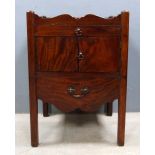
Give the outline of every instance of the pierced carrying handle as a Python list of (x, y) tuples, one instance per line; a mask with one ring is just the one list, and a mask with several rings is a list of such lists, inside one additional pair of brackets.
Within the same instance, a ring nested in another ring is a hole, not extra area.
[(75, 98), (79, 98), (83, 97), (89, 93), (89, 91), (88, 87), (85, 87), (81, 88), (80, 92), (82, 92), (80, 94), (76, 94), (76, 90), (74, 86), (70, 86), (67, 91), (68, 91), (68, 94)]

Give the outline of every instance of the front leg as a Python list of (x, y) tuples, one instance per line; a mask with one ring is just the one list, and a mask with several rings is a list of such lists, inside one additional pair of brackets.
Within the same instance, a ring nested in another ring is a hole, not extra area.
[(125, 132), (125, 122), (126, 106), (126, 91), (127, 83), (126, 79), (122, 79), (121, 81), (120, 96), (118, 102), (118, 128), (117, 139), (118, 137), (117, 141), (119, 146), (124, 146)]
[(30, 80), (30, 122), (31, 138), (31, 146), (36, 147), (37, 147), (39, 142), (38, 131), (38, 102), (36, 94), (35, 86), (34, 81)]

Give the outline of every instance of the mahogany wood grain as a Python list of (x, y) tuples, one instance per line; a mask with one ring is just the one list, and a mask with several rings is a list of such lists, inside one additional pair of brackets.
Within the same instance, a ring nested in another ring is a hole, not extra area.
[[(53, 104), (63, 112), (67, 112), (72, 111), (76, 109), (80, 109), (83, 111), (87, 111), (92, 112), (98, 110), (101, 105), (102, 104), (107, 102), (108, 101), (110, 102), (117, 98), (118, 98), (119, 92), (118, 94), (119, 88), (119, 76), (118, 76), (114, 74), (103, 74), (81, 73), (50, 73), (46, 72), (44, 73), (37, 73), (37, 94), (38, 98), (43, 100), (43, 101), (52, 103)], [(67, 90), (71, 86), (75, 87), (76, 91), (77, 94), (81, 94), (80, 93), (81, 88), (87, 87), (89, 89), (89, 93), (86, 95), (80, 98), (76, 98), (70, 95)]]
[(76, 35), (75, 32), (78, 27), (81, 29), (81, 36), (100, 36), (115, 35), (119, 35), (121, 31), (121, 30), (120, 26), (108, 26), (110, 25), (105, 26), (101, 25), (95, 26), (97, 25), (93, 26), (92, 25), (90, 26), (59, 26), (53, 25), (47, 24), (49, 25), (40, 25), (36, 27), (35, 34), (36, 38), (38, 36), (61, 36), (59, 37), (66, 36), (74, 36)]
[(69, 37), (39, 37), (37, 38), (36, 39), (36, 46), (37, 64), (37, 70), (40, 71), (59, 71), (70, 72), (74, 72), (78, 70), (77, 58), (77, 54), (75, 54), (79, 51), (77, 51), (75, 38)]
[(111, 36), (109, 37), (88, 37), (80, 38), (79, 41), (80, 47), (80, 51), (83, 53), (84, 57), (81, 61), (80, 59), (79, 68), (80, 72), (117, 72), (119, 71), (120, 57), (120, 37), (118, 36)]

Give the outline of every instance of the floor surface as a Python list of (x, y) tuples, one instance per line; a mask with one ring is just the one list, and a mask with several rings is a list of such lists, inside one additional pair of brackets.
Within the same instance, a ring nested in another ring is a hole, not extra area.
[(124, 147), (119, 147), (116, 142), (117, 138), (117, 113), (114, 113), (112, 117), (105, 116), (104, 114), (94, 114), (89, 115), (83, 114), (84, 115), (66, 114), (58, 114), (52, 115), (48, 117), (44, 117), (39, 113), (39, 139), (40, 143), (38, 147), (35, 148), (31, 147), (30, 143), (29, 114), (16, 114), (16, 155), (139, 155), (139, 113), (127, 113), (126, 120), (126, 141)]

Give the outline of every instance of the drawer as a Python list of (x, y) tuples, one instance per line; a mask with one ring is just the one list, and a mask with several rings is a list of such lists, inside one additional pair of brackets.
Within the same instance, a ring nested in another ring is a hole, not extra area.
[(56, 26), (48, 24), (44, 25), (37, 25), (35, 28), (35, 36), (97, 36), (114, 35), (120, 35), (121, 30), (120, 27), (121, 26), (114, 26), (102, 25), (94, 26), (96, 25), (88, 26)]
[(56, 107), (65, 112), (72, 111), (76, 109), (80, 109), (83, 111), (96, 111), (101, 105), (102, 104), (108, 102), (112, 102), (113, 100), (118, 98), (119, 91), (119, 75), (115, 74), (102, 74), (98, 73), (94, 74), (88, 73), (56, 73), (38, 72), (37, 75), (37, 92), (38, 98), (46, 102), (54, 104)]
[(74, 32), (76, 28), (75, 26), (55, 26), (48, 24), (44, 25), (37, 25), (35, 28), (35, 36), (74, 36), (75, 32)]
[(83, 26), (75, 27), (77, 28), (73, 31), (75, 31), (75, 35), (78, 36), (90, 37), (93, 36), (91, 37), (96, 36), (100, 36), (111, 35), (109, 36), (114, 35), (119, 35), (120, 33), (120, 26), (110, 26), (104, 25), (106, 26), (102, 25), (97, 25), (99, 26)]

